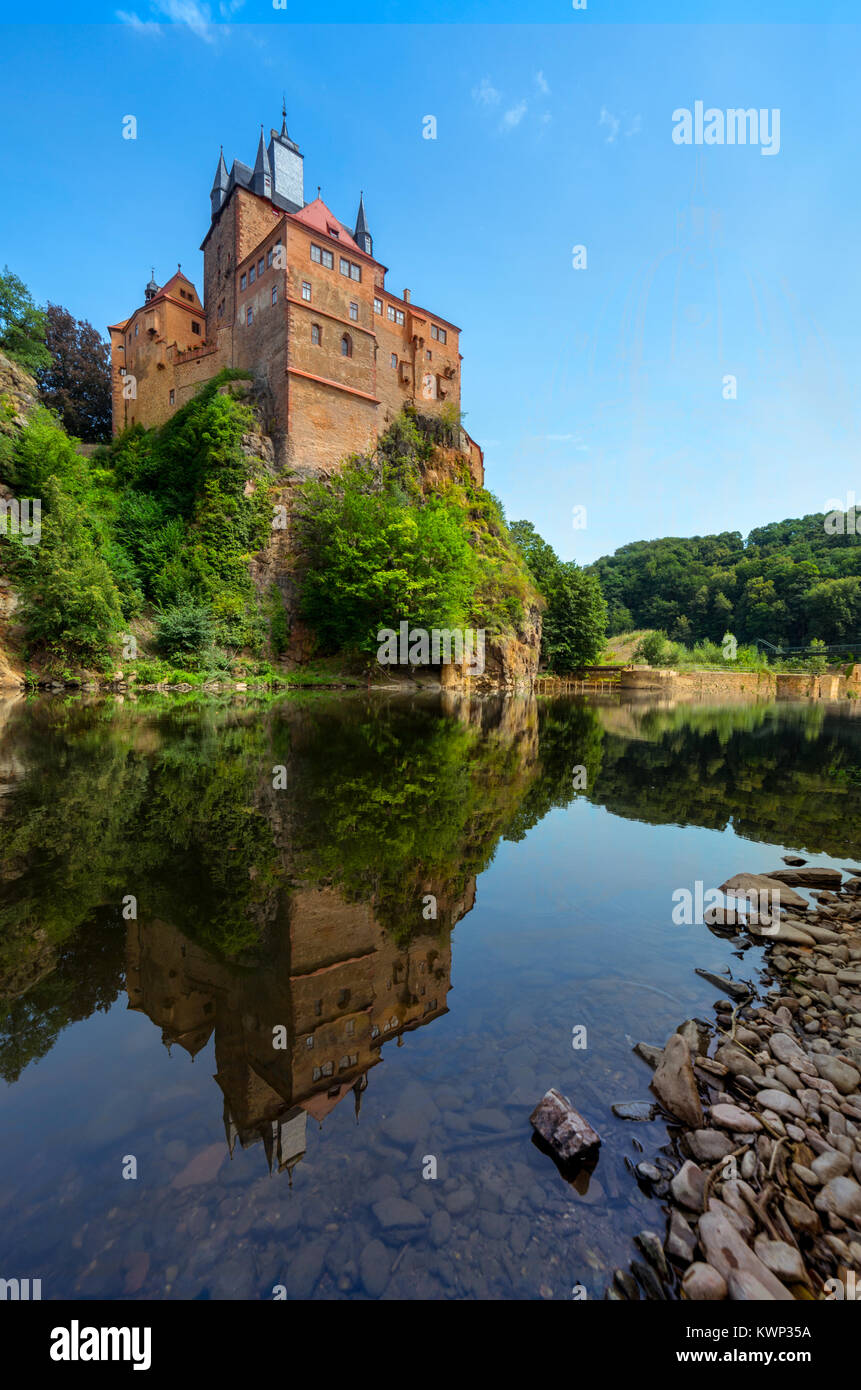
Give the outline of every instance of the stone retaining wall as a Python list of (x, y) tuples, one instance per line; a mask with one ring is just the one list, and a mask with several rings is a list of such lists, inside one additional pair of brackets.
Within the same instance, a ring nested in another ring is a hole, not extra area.
[(715, 696), (743, 699), (806, 699), (829, 700), (845, 699), (851, 694), (861, 694), (861, 666), (854, 665), (848, 676), (836, 671), (822, 675), (800, 672), (783, 673), (770, 671), (753, 673), (715, 670), (686, 671), (669, 668), (632, 667), (621, 672), (619, 688), (623, 694), (656, 693), (675, 699)]

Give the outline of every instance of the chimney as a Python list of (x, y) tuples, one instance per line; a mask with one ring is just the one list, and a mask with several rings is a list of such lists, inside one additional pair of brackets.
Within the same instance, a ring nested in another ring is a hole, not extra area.
[(410, 303), (410, 290), (407, 288), (405, 288), (403, 294), (403, 298), (406, 303)]

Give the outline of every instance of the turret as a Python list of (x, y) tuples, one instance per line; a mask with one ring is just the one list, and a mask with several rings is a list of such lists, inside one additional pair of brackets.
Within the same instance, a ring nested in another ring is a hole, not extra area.
[(354, 240), (359, 247), (369, 255), (373, 255), (373, 242), (367, 227), (362, 193), (360, 193), (360, 201), (354, 233)]
[(271, 197), (272, 191), (272, 174), (264, 140), (262, 124), (256, 160), (253, 171), (251, 188), (254, 193), (266, 197)]
[(224, 200), (229, 183), (227, 167), (224, 160), (222, 147), (211, 193), (211, 211), (213, 217), (219, 212)]
[(145, 289), (145, 302), (150, 302), (159, 291), (159, 287), (154, 279), (154, 266), (152, 269), (152, 276)]

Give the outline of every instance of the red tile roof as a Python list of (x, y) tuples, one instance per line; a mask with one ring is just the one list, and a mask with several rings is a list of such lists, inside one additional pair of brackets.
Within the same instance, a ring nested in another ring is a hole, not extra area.
[(365, 256), (355, 241), (349, 229), (338, 220), (319, 196), (297, 212), (291, 215), (294, 220), (302, 222), (324, 236), (332, 235), (332, 230), (337, 233), (336, 240), (342, 245)]

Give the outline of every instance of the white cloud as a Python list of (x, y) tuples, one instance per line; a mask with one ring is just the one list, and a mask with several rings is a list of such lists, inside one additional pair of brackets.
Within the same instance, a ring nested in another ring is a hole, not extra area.
[(536, 74), (535, 80), (541, 93), (545, 95), (549, 95), (550, 91), (549, 85), (544, 76), (543, 71), (539, 70)]
[(208, 4), (198, 4), (196, 0), (158, 0), (157, 8), (175, 23), (185, 25), (197, 36), (207, 42), (214, 42), (214, 36), (211, 31), (211, 12)]
[(514, 128), (519, 125), (527, 110), (527, 104), (526, 100), (521, 100), (518, 104), (506, 111), (502, 119), (501, 128), (504, 130), (509, 130)]
[(636, 114), (633, 119), (628, 130), (625, 131), (625, 136), (628, 137), (640, 133), (642, 126), (642, 120), (640, 114)]
[(473, 100), (478, 104), (486, 106), (492, 106), (498, 104), (500, 100), (500, 93), (492, 84), (488, 77), (484, 77), (476, 88), (472, 91)]
[(599, 122), (599, 127), (606, 127), (610, 130), (606, 138), (606, 143), (615, 143), (620, 126), (620, 120), (611, 113), (606, 107), (602, 107)]
[(161, 27), (156, 21), (144, 21), (134, 12), (117, 11), (116, 16), (118, 20), (138, 33), (154, 36), (159, 36), (163, 33)]
[[(193, 0), (152, 0), (150, 7), (151, 11), (178, 26), (184, 27), (205, 43), (215, 43), (219, 25), (213, 23), (212, 11), (209, 4)], [(137, 33), (155, 36), (164, 34), (163, 26), (156, 20), (142, 20), (136, 12), (116, 11), (116, 18)], [(221, 21), (227, 21), (244, 6), (246, 0), (219, 0), (218, 10)]]

